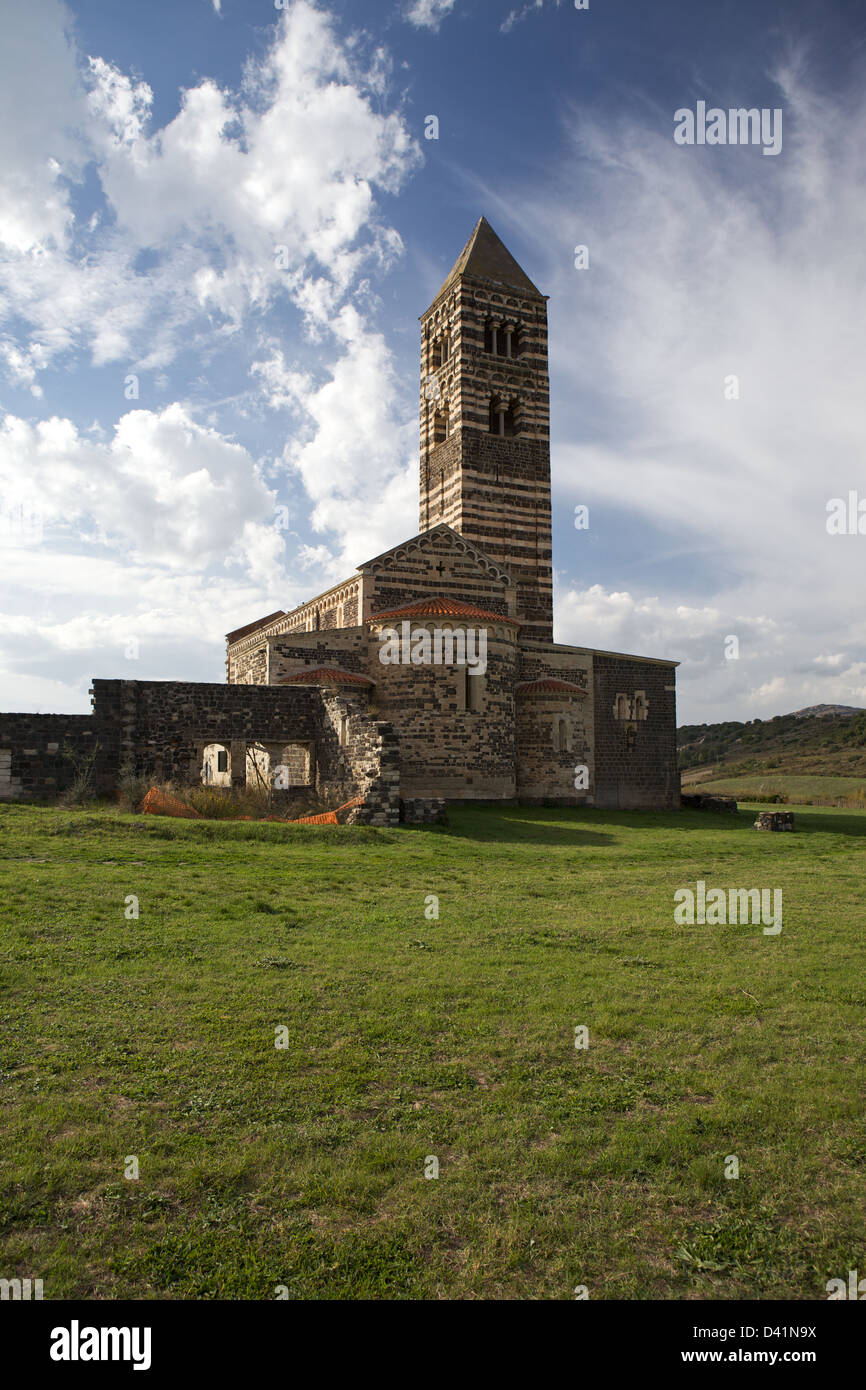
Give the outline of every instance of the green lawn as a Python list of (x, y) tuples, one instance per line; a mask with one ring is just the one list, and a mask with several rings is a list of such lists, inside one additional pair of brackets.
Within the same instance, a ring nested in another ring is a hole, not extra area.
[[(798, 810), (795, 836), (755, 832), (753, 815), (643, 814), (490, 807), (452, 812), (450, 830), (331, 828), (174, 821), (115, 813), (10, 806), (0, 809), (2, 1082), (4, 1123), (0, 1274), (43, 1277), (46, 1297), (273, 1298), (279, 1284), (293, 1297), (570, 1298), (579, 1284), (594, 1298), (824, 1298), (826, 1279), (866, 1270), (864, 1076), (866, 813)], [(755, 926), (674, 926), (673, 893), (699, 879), (711, 886), (783, 888), (785, 928), (774, 938)], [(725, 1156), (738, 1156), (740, 1179), (725, 1180)], [(574, 1048), (575, 1026), (589, 1027), (589, 1050)], [(428, 894), (439, 896), (439, 921), (424, 917)], [(139, 897), (139, 920), (124, 918), (126, 896)], [(439, 1159), (439, 1179), (423, 1177), (428, 1155)], [(139, 1158), (139, 1180), (123, 1176), (129, 1155)], [(286, 1026), (289, 1047), (274, 1048), (276, 1026)]]

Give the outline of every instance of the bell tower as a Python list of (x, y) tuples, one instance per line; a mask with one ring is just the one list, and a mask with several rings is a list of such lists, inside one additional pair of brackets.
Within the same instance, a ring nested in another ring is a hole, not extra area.
[(552, 574), (548, 356), (546, 300), (525, 274), (483, 216), (437, 295), (421, 320), (420, 478), (420, 529), (427, 530), (443, 521), (510, 572), (516, 588), (518, 614), (523, 639), (552, 642)]

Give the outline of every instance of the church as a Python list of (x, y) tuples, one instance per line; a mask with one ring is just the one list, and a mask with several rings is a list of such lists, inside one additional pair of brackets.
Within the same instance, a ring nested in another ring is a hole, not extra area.
[(680, 808), (675, 731), (675, 662), (554, 642), (547, 302), (483, 217), (421, 321), (419, 534), (364, 562), (342, 582), (291, 611), (275, 611), (227, 634), (226, 683), (93, 679), (91, 715), (0, 714), (0, 798), (50, 798), (74, 782), (76, 769), (91, 767), (96, 791), (112, 796), (123, 774), (177, 786), (204, 784), (225, 790), (265, 784), (294, 806), (305, 799), (314, 811), (350, 806), (346, 821), (381, 825), (436, 820), (447, 803), (473, 800), (660, 810)]
[[(675, 736), (675, 662), (560, 644), (553, 641), (553, 603), (547, 301), (482, 217), (421, 322), (419, 534), (360, 564), (352, 576), (292, 611), (272, 613), (227, 635), (227, 678), (230, 683), (308, 685), (341, 695), (392, 727), (398, 738), (400, 799), (409, 806), (432, 800), (511, 800), (626, 808), (674, 809), (680, 805)], [(486, 647), (486, 666), (424, 660), (438, 638), (446, 654)], [(382, 660), (395, 632), (412, 643), (400, 662)]]

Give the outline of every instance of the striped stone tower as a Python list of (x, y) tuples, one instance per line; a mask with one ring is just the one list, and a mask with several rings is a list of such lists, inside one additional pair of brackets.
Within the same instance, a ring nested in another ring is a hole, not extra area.
[(552, 642), (552, 580), (548, 354), (546, 298), (534, 286), (485, 219), (481, 218), (439, 293), (421, 319), (420, 484), (420, 529), (426, 530), (443, 521), (510, 572), (516, 591), (517, 612), (523, 640)]

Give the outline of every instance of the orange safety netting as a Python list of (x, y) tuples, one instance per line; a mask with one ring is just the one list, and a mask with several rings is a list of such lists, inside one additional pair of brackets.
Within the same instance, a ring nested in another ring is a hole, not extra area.
[[(142, 801), (140, 809), (144, 813), (186, 818), (202, 819), (201, 813), (174, 796), (155, 787), (151, 787)], [(332, 811), (306, 817), (302, 817), (290, 822), (277, 815), (271, 815), (261, 818), (267, 821), (288, 824), (322, 824), (339, 825), (338, 814), (365, 804), (363, 796), (358, 796)], [(236, 818), (241, 821), (252, 821), (252, 817), (247, 814)]]
[(339, 824), (337, 813), (365, 805), (363, 796), (358, 796), (332, 811), (308, 817), (304, 817), (294, 820), (291, 824)]
[(152, 786), (143, 799), (140, 810), (144, 813), (165, 815), (176, 817), (201, 819), (200, 813), (177, 798)]

